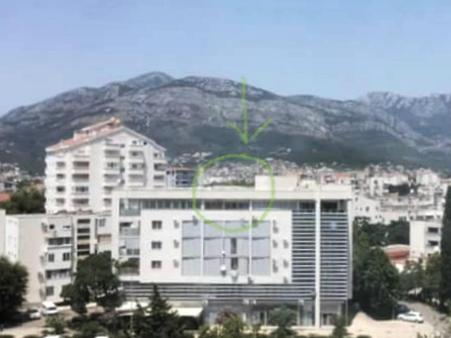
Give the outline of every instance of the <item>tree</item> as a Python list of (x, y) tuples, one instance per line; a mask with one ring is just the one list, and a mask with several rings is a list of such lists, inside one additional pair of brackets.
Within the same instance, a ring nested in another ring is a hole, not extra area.
[(177, 314), (171, 310), (171, 306), (168, 304), (167, 300), (161, 297), (158, 287), (154, 285), (152, 294), (150, 298), (150, 303), (148, 308), (140, 308), (135, 312), (133, 322), (134, 320), (134, 333), (137, 338), (184, 338), (188, 336), (184, 334), (184, 327), (181, 325), (180, 320)]
[(451, 231), (451, 188), (448, 186), (446, 197), (445, 211), (444, 211), (442, 231), (441, 248), (441, 267), (440, 300), (440, 305), (444, 310), (451, 299)]
[(406, 245), (410, 244), (410, 225), (408, 221), (402, 220), (397, 221), (392, 221), (386, 228), (386, 245), (395, 244), (406, 244)]
[(294, 337), (295, 335), (294, 331), (290, 327), (295, 324), (296, 320), (296, 313), (292, 310), (284, 306), (280, 308), (274, 310), (270, 312), (270, 321), (272, 324), (277, 326), (276, 330), (271, 333), (271, 337), (276, 338), (283, 338)]
[(73, 337), (76, 338), (94, 338), (99, 335), (103, 333), (106, 335), (106, 330), (96, 321), (89, 321), (84, 323), (83, 323), (76, 333)]
[(0, 321), (9, 319), (16, 313), (18, 309), (23, 303), (28, 281), (28, 274), (25, 267), (18, 263), (12, 263), (5, 257), (0, 257)]
[(108, 312), (112, 311), (122, 303), (122, 296), (119, 290), (120, 283), (118, 277), (113, 270), (113, 263), (110, 252), (103, 252), (97, 254), (91, 255), (82, 260), (78, 261), (74, 282), (68, 286), (65, 286), (62, 291), (61, 296), (69, 301), (73, 310), (81, 314), (86, 313), (86, 303), (93, 301), (104, 308)]
[(406, 266), (400, 275), (400, 281), (402, 297), (406, 299), (414, 296), (422, 298), (421, 294), (423, 289), (424, 284), (425, 272), (423, 266), (423, 262), (424, 261), (420, 260), (416, 262), (407, 262)]
[(395, 267), (392, 266), (385, 254), (380, 248), (371, 246), (367, 233), (356, 223), (354, 225), (354, 236), (353, 240), (354, 244), (353, 266), (354, 278), (354, 299), (358, 301), (363, 310), (378, 318), (390, 318), (400, 292), (399, 274)]
[(45, 199), (44, 194), (36, 189), (37, 188), (31, 186), (21, 185), (19, 189), (14, 193), (12, 195), (10, 200), (2, 203), (0, 203), (0, 208), (6, 210), (7, 214), (24, 214), (41, 213), (45, 212)]
[(440, 298), (440, 288), (442, 276), (441, 267), (441, 255), (437, 253), (432, 255), (427, 259), (426, 263), (426, 267), (424, 271), (422, 291), (421, 294), (422, 300), (430, 304), (434, 305)]
[(331, 338), (343, 338), (348, 337), (348, 333), (346, 327), (346, 322), (345, 318), (341, 317), (340, 317), (335, 320), (334, 328), (333, 331), (331, 335)]
[(60, 335), (64, 333), (66, 325), (65, 321), (63, 317), (59, 315), (54, 315), (56, 316), (51, 316), (46, 318), (46, 322), (45, 326), (51, 328), (53, 334)]
[(358, 270), (354, 272), (359, 275), (358, 282), (356, 286), (356, 296), (363, 310), (377, 318), (389, 318), (392, 316), (394, 307), (396, 305), (400, 289), (398, 272), (394, 266), (392, 266), (384, 252), (378, 248), (371, 248), (364, 256), (358, 266)]

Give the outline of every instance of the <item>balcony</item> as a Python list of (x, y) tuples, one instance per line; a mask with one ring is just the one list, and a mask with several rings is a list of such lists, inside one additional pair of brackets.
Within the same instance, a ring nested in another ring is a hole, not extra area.
[(141, 212), (141, 210), (137, 209), (121, 209), (120, 212), (120, 216), (140, 216)]
[(77, 173), (72, 175), (72, 180), (76, 183), (82, 183), (80, 182), (88, 183), (89, 181), (89, 174), (79, 174)]
[(138, 237), (140, 234), (140, 228), (138, 227), (123, 227), (125, 228), (121, 228), (119, 233), (121, 237)]

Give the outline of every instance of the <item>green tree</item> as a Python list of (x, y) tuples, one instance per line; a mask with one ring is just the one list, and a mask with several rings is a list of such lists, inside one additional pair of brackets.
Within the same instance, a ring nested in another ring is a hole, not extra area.
[(399, 296), (400, 285), (398, 272), (394, 266), (392, 266), (384, 252), (378, 248), (371, 248), (365, 255), (359, 265), (359, 270), (355, 272), (359, 275), (357, 290), (357, 299), (364, 311), (377, 318), (389, 318), (393, 315), (393, 310)]
[(392, 266), (385, 254), (380, 248), (371, 246), (367, 232), (355, 221), (354, 228), (353, 248), (354, 252), (353, 257), (354, 299), (358, 301), (363, 310), (372, 315), (378, 318), (390, 318), (400, 292), (399, 274), (395, 267)]
[(69, 301), (73, 310), (81, 314), (86, 313), (86, 303), (93, 301), (104, 308), (108, 312), (112, 311), (122, 303), (122, 296), (119, 290), (120, 283), (118, 277), (113, 270), (113, 263), (110, 252), (103, 252), (97, 254), (91, 255), (84, 259), (78, 262), (75, 277), (74, 283), (63, 288), (61, 296)]
[(451, 298), (451, 232), (451, 188), (448, 186), (446, 197), (445, 211), (444, 211), (442, 231), (441, 248), (441, 273), (440, 296), (440, 304), (443, 309), (447, 308), (447, 304)]
[(341, 317), (340, 317), (335, 320), (334, 328), (332, 334), (331, 333), (331, 338), (343, 338), (348, 337), (348, 334), (346, 326), (346, 322), (345, 318)]
[(406, 299), (412, 297), (422, 297), (421, 294), (424, 285), (425, 273), (422, 260), (415, 262), (408, 262), (400, 275), (400, 281), (401, 291), (402, 297)]
[(271, 324), (278, 326), (271, 334), (271, 337), (276, 338), (284, 338), (295, 337), (295, 333), (291, 328), (296, 322), (296, 313), (292, 310), (284, 306), (285, 307), (278, 308), (270, 312), (269, 321), (270, 319)]
[(50, 316), (46, 318), (46, 322), (45, 326), (51, 328), (53, 334), (60, 335), (64, 333), (66, 327), (66, 323), (63, 317), (59, 315), (54, 315), (56, 316)]
[(397, 221), (392, 221), (386, 228), (386, 245), (395, 244), (406, 244), (406, 245), (410, 244), (410, 225), (408, 221), (402, 220)]
[(140, 308), (135, 312), (133, 322), (134, 320), (134, 333), (137, 338), (184, 338), (188, 336), (184, 334), (184, 328), (181, 324), (180, 319), (176, 313), (172, 310), (166, 299), (162, 298), (156, 285), (154, 285), (152, 294), (150, 298), (150, 303), (148, 308)]
[(89, 321), (84, 323), (83, 323), (74, 335), (73, 337), (76, 338), (94, 338), (99, 335), (104, 334), (106, 335), (106, 330), (96, 321)]
[(35, 188), (31, 186), (22, 185), (15, 193), (13, 193), (10, 200), (2, 203), (0, 203), (0, 209), (5, 209), (8, 214), (24, 214), (41, 213), (45, 212), (45, 198), (43, 193), (39, 191)]
[(423, 283), (421, 297), (422, 295), (422, 300), (430, 304), (436, 304), (440, 300), (440, 296), (441, 274), (441, 255), (437, 253), (432, 255), (428, 258), (426, 262), (426, 266), (424, 272)]
[(23, 303), (28, 281), (28, 274), (25, 267), (18, 263), (12, 263), (5, 257), (0, 257), (0, 321), (6, 321), (12, 317)]

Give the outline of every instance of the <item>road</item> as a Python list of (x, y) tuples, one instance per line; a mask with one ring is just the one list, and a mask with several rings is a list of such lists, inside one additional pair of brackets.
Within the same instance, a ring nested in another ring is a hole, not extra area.
[(416, 302), (404, 302), (408, 307), (415, 311), (420, 312), (423, 316), (426, 322), (430, 323), (434, 328), (436, 334), (441, 334), (447, 338), (451, 337), (450, 326), (451, 328), (450, 322), (445, 315), (440, 313), (431, 307), (425, 304)]

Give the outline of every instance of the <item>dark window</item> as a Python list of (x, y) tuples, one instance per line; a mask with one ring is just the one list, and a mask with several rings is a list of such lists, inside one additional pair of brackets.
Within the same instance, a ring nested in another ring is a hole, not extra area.
[(162, 228), (162, 222), (160, 221), (152, 221), (152, 229), (155, 230), (161, 230)]
[(152, 269), (161, 269), (162, 265), (162, 262), (160, 261), (152, 261), (151, 264)]
[(162, 247), (162, 242), (158, 241), (153, 241), (151, 244), (151, 248), (154, 250), (160, 250)]

